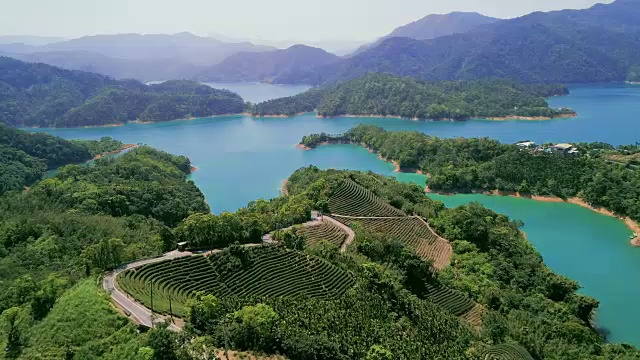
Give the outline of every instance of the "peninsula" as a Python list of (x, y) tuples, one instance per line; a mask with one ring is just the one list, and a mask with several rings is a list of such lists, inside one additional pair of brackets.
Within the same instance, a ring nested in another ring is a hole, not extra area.
[(640, 146), (634, 145), (615, 147), (604, 143), (550, 144), (537, 145), (532, 142), (523, 142), (516, 144), (505, 144), (485, 138), (453, 139), (443, 139), (416, 132), (391, 132), (372, 125), (359, 125), (341, 135), (315, 134), (304, 136), (298, 147), (309, 149), (325, 144), (338, 143), (351, 143), (360, 145), (378, 154), (381, 159), (393, 162), (397, 170), (418, 171), (430, 175), (427, 191), (445, 194), (462, 193), (479, 193), (528, 197), (543, 201), (567, 201), (623, 220), (633, 234), (630, 243), (635, 246), (640, 246), (640, 202), (640, 174), (635, 163)]

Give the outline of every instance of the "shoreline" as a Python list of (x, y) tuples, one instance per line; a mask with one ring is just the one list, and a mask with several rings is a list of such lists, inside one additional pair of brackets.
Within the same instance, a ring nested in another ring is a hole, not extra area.
[(449, 196), (460, 194), (480, 194), (492, 196), (503, 196), (530, 199), (536, 201), (554, 203), (568, 203), (580, 206), (603, 215), (616, 218), (622, 221), (625, 225), (633, 234), (633, 238), (630, 239), (629, 243), (634, 247), (640, 247), (640, 224), (629, 217), (624, 217), (616, 214), (608, 209), (600, 207), (596, 207), (577, 197), (573, 197), (565, 199), (559, 197), (534, 195), (528, 194), (522, 194), (518, 192), (511, 192), (495, 190), (490, 191), (479, 189), (474, 189), (470, 191), (462, 191), (442, 192), (432, 190), (427, 186), (424, 192)]
[(95, 155), (92, 159), (86, 161), (88, 162), (97, 160), (105, 156), (113, 155), (118, 154), (126, 150), (137, 147), (139, 145), (135, 144), (124, 144), (117, 150), (116, 150), (99, 154)]
[[(458, 194), (471, 193), (476, 193), (493, 196), (507, 196), (532, 199), (536, 201), (561, 203), (565, 202), (580, 206), (607, 216), (614, 217), (621, 220), (625, 225), (634, 235), (629, 242), (633, 247), (640, 247), (640, 224), (629, 217), (620, 216), (605, 208), (598, 208), (591, 205), (582, 199), (575, 197), (564, 199), (558, 197), (521, 194), (518, 192), (508, 192), (496, 190), (490, 191), (479, 189), (472, 189), (469, 191), (461, 191), (441, 192), (430, 189), (427, 183), (424, 189), (425, 193), (431, 193), (445, 195), (449, 196)], [(401, 169), (397, 161), (384, 159), (380, 154), (378, 154), (372, 149), (363, 144), (339, 141), (333, 142), (326, 141), (318, 144), (312, 148), (299, 143), (295, 146), (306, 151), (311, 150), (319, 146), (338, 144), (350, 144), (362, 146), (370, 152), (377, 154), (380, 160), (393, 164), (395, 168), (394, 172), (399, 172), (424, 174), (420, 169)]]
[[(417, 121), (430, 121), (434, 122), (447, 121), (453, 122), (460, 121), (486, 120), (491, 121), (508, 121), (512, 120), (531, 121), (544, 121), (549, 120), (573, 118), (579, 116), (575, 112), (571, 114), (562, 114), (552, 117), (534, 117), (516, 116), (494, 117), (471, 117), (458, 119), (444, 118), (439, 119), (425, 118), (406, 118), (396, 115), (382, 115), (368, 114), (358, 115), (348, 114), (336, 116), (323, 116), (316, 113), (316, 118), (323, 119), (348, 118), (384, 118)], [(63, 129), (86, 128), (97, 128), (120, 127), (130, 124), (136, 124), (143, 125), (168, 122), (177, 121), (189, 121), (199, 119), (238, 116), (244, 116), (254, 118), (290, 118), (311, 113), (307, 112), (301, 112), (291, 115), (282, 114), (260, 115), (244, 112), (242, 113), (236, 113), (213, 115), (198, 117), (189, 117), (160, 121), (142, 120), (138, 119), (129, 121), (125, 123), (117, 123), (97, 125), (91, 125), (64, 127), (24, 127), (31, 129)], [(630, 83), (628, 84), (640, 85), (640, 83)]]
[(195, 166), (191, 165), (190, 168), (190, 173), (192, 173), (198, 170), (199, 169)]
[(403, 169), (397, 161), (383, 158), (382, 156), (373, 149), (369, 147), (362, 143), (356, 143), (349, 141), (326, 141), (320, 143), (313, 147), (310, 147), (300, 143), (295, 145), (298, 148), (304, 151), (309, 151), (321, 146), (341, 144), (347, 144), (360, 146), (364, 148), (370, 152), (377, 155), (380, 160), (390, 163), (394, 166), (394, 172), (399, 173), (414, 173), (424, 175), (421, 169), (405, 168)]
[(417, 121), (449, 121), (453, 122), (458, 121), (468, 121), (479, 120), (500, 121), (519, 120), (532, 121), (538, 121), (573, 118), (578, 116), (578, 112), (572, 112), (574, 113), (561, 114), (552, 117), (538, 116), (520, 116), (512, 115), (501, 117), (470, 117), (457, 119), (447, 118), (420, 118), (416, 117), (412, 118), (407, 118), (397, 115), (385, 115), (365, 114), (359, 115), (349, 114), (334, 116), (325, 116), (317, 114), (316, 117), (321, 119), (336, 118), (357, 118), (361, 117), (368, 118), (386, 118), (406, 120)]
[(289, 181), (289, 178), (287, 178), (282, 182), (280, 190), (282, 196), (288, 196), (289, 194), (288, 195), (287, 185)]

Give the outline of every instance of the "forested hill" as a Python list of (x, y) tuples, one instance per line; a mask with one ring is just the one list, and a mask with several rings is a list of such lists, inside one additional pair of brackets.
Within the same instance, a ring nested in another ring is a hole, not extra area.
[(77, 140), (69, 141), (46, 134), (30, 134), (20, 130), (9, 128), (4, 125), (0, 124), (0, 195), (10, 190), (20, 190), (40, 179), (47, 170), (56, 168), (63, 165), (78, 163), (86, 161), (98, 154), (115, 151), (121, 148), (122, 143), (109, 138), (104, 138), (100, 140)]
[(13, 126), (44, 127), (66, 127), (123, 124), (131, 120), (154, 121), (164, 121), (183, 118), (238, 113), (244, 112), (245, 106), (243, 99), (235, 93), (225, 90), (218, 90), (191, 81), (171, 81), (161, 84), (148, 86), (135, 80), (117, 80), (101, 75), (86, 72), (65, 70), (47, 65), (27, 63), (0, 56), (0, 122)]
[[(98, 274), (130, 261), (159, 254), (175, 246), (170, 228), (192, 213), (206, 213), (210, 211), (202, 194), (194, 184), (186, 180), (190, 165), (188, 158), (170, 155), (147, 147), (139, 147), (115, 159), (96, 160), (95, 166), (71, 165), (64, 167), (53, 177), (34, 184), (28, 191), (10, 192), (0, 197), (0, 272), (0, 321), (3, 327), (0, 340), (6, 359), (150, 359), (134, 355), (122, 357), (117, 353), (110, 355), (119, 342), (138, 333), (125, 319), (117, 316), (107, 298), (96, 286)], [(83, 293), (72, 287), (86, 277)], [(83, 351), (80, 347), (88, 341), (94, 344)], [(97, 300), (95, 305), (87, 297)]]
[(290, 74), (283, 82), (302, 82), (315, 77), (321, 83), (354, 78), (368, 72), (383, 72), (429, 80), (473, 79), (487, 77), (503, 77), (526, 82), (594, 82), (625, 81), (631, 65), (640, 64), (640, 0), (618, 0), (611, 4), (598, 4), (586, 10), (567, 10), (545, 13), (535, 13), (521, 17), (481, 26), (474, 31), (423, 41), (406, 38), (392, 38), (371, 49), (349, 59), (344, 63), (326, 67), (317, 71), (313, 77), (303, 72), (298, 80), (296, 74)]
[(304, 93), (287, 98), (273, 100), (257, 104), (252, 111), (257, 115), (289, 115), (316, 110), (319, 116), (361, 115), (390, 116), (424, 119), (464, 119), (480, 117), (487, 118), (515, 116), (528, 117), (544, 117), (571, 116), (573, 112), (567, 109), (550, 109), (544, 97), (567, 94), (568, 90), (562, 85), (526, 85), (498, 79), (452, 82), (420, 82), (408, 77), (404, 78), (381, 74), (369, 74), (333, 87), (310, 90)]
[(318, 79), (302, 79), (305, 73), (313, 74), (315, 69), (339, 62), (341, 58), (322, 49), (301, 45), (295, 45), (286, 49), (258, 53), (254, 52), (240, 52), (229, 57), (219, 63), (204, 70), (195, 77), (199, 81), (245, 81), (281, 83), (280, 78), (287, 77), (289, 73), (296, 73), (297, 81), (303, 83), (315, 83)]

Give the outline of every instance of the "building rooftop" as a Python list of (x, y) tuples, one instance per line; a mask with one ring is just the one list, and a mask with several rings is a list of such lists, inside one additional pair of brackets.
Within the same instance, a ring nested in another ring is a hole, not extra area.
[(568, 143), (562, 143), (551, 146), (556, 149), (563, 150), (567, 150), (573, 147), (573, 145)]

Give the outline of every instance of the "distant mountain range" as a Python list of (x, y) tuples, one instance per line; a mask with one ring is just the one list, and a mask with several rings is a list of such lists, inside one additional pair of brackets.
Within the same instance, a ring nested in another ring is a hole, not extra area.
[(44, 45), (57, 42), (65, 41), (67, 39), (60, 37), (49, 37), (26, 35), (0, 35), (0, 44), (20, 44), (36, 46)]
[(470, 12), (454, 12), (447, 14), (434, 14), (428, 15), (416, 21), (397, 28), (389, 34), (382, 37), (373, 43), (364, 45), (355, 51), (353, 55), (360, 53), (378, 45), (387, 39), (397, 37), (404, 37), (419, 40), (428, 40), (454, 34), (465, 33), (474, 29), (482, 25), (495, 23), (501, 20), (496, 18), (488, 17), (478, 13)]
[(640, 0), (618, 0), (610, 4), (599, 4), (585, 10), (567, 10), (544, 13), (535, 13), (518, 18), (482, 25), (468, 32), (426, 40), (418, 40), (407, 38), (390, 38), (371, 48), (346, 60), (316, 69), (312, 75), (307, 71), (291, 73), (274, 81), (283, 83), (302, 83), (315, 78), (315, 84), (339, 81), (358, 77), (369, 72), (379, 72), (430, 80), (473, 79), (487, 77), (509, 78), (527, 82), (603, 82), (625, 80), (632, 66), (640, 63)]
[(186, 33), (170, 35), (146, 35), (132, 34), (91, 36), (43, 45), (15, 44), (0, 45), (0, 54), (31, 62), (41, 62), (66, 68), (96, 72), (118, 78), (133, 78), (143, 81), (174, 79), (190, 79), (202, 81), (257, 81), (288, 84), (329, 84), (355, 78), (373, 72), (413, 77), (420, 80), (440, 80), (473, 79), (490, 77), (507, 78), (524, 82), (605, 82), (626, 80), (640, 61), (640, 0), (618, 0), (610, 4), (598, 4), (586, 10), (567, 10), (544, 13), (539, 12), (513, 19), (501, 20), (474, 13), (453, 13), (445, 15), (431, 15), (399, 28), (351, 56), (339, 57), (320, 49), (298, 44), (283, 50), (243, 42), (228, 42)]
[(228, 43), (213, 38), (201, 37), (188, 33), (181, 33), (173, 35), (155, 34), (150, 35), (130, 34), (86, 36), (81, 38), (39, 45), (30, 45), (22, 43), (16, 43), (0, 45), (0, 54), (31, 62), (41, 62), (70, 69), (96, 72), (118, 78), (133, 78), (143, 81), (189, 78), (202, 69), (216, 63), (237, 52), (248, 51), (256, 52), (274, 50), (272, 47), (255, 45), (246, 42), (236, 43)]
[(295, 73), (301, 82), (317, 82), (317, 79), (311, 79), (301, 80), (305, 73), (314, 74), (315, 69), (334, 64), (340, 61), (339, 57), (324, 50), (303, 45), (296, 45), (285, 49), (258, 53), (254, 52), (241, 52), (230, 56), (221, 62), (199, 73), (195, 78), (201, 81), (250, 81), (271, 82), (285, 76), (290, 73)]

